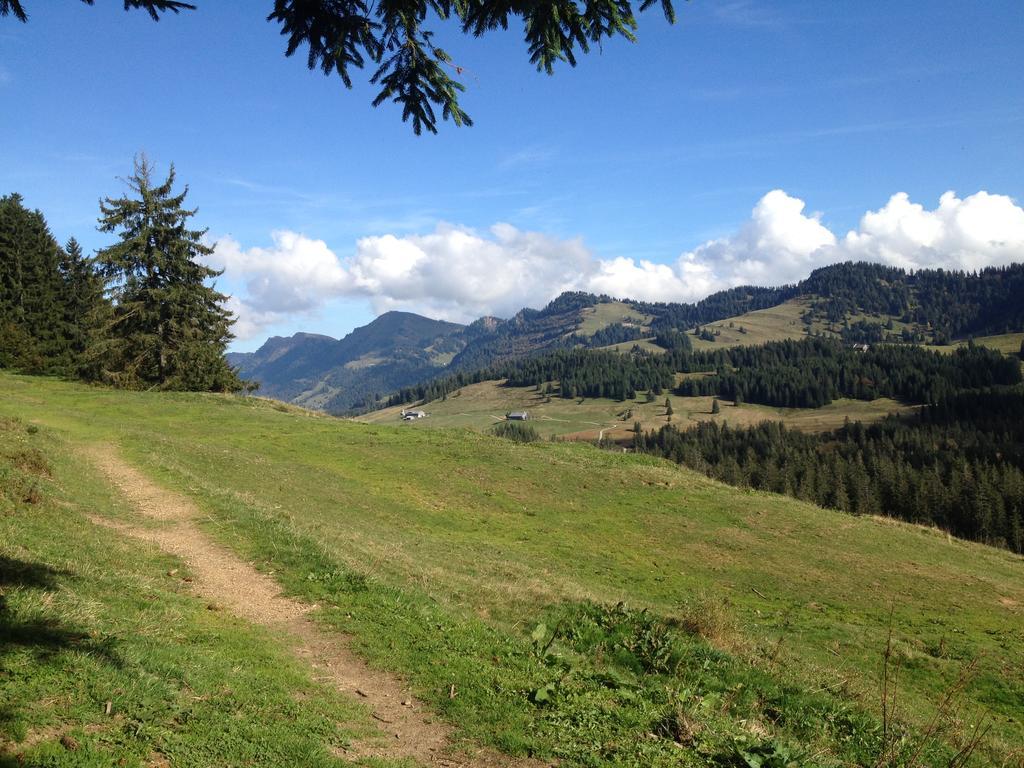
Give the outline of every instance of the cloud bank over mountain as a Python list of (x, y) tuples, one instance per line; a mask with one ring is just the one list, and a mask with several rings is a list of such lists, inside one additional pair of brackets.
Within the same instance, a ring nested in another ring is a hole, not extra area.
[(875, 261), (909, 269), (936, 268), (973, 270), (1024, 261), (1024, 209), (1007, 196), (980, 191), (961, 199), (947, 191), (931, 211), (898, 192), (879, 210), (865, 212), (856, 228), (839, 237), (821, 222), (821, 214), (807, 212), (805, 202), (778, 189), (766, 193), (754, 207), (748, 220), (732, 235), (703, 243), (666, 264), (622, 257), (598, 259), (579, 238), (563, 239), (498, 222), (485, 233), (441, 222), (430, 234), (397, 236), (389, 234), (359, 239), (352, 254), (341, 257), (323, 241), (290, 231), (273, 231), (271, 247), (245, 247), (228, 236), (217, 241), (210, 263), (247, 287), (244, 294), (232, 296), (231, 307), (240, 317), (235, 332), (242, 339), (258, 334), (263, 327), (316, 309), (337, 298), (369, 298), (376, 313), (398, 308), (441, 319), (465, 322), (487, 314), (508, 316), (524, 306), (539, 307), (567, 289), (654, 301), (694, 301), (720, 289), (743, 285), (777, 285), (797, 281), (819, 266), (849, 260)]

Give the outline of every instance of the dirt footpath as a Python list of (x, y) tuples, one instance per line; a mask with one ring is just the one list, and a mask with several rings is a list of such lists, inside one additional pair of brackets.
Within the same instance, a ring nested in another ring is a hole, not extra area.
[(313, 668), (315, 680), (332, 685), (368, 706), (381, 731), (380, 737), (351, 745), (338, 756), (352, 760), (368, 757), (408, 758), (425, 765), (533, 768), (542, 764), (508, 757), (487, 749), (470, 755), (452, 750), (452, 729), (435, 718), (410, 692), (407, 685), (397, 677), (371, 668), (350, 650), (346, 636), (325, 631), (310, 618), (311, 606), (283, 595), (277, 582), (208, 538), (197, 526), (198, 509), (188, 498), (160, 487), (138, 470), (124, 461), (113, 447), (103, 446), (89, 449), (88, 458), (117, 487), (141, 515), (164, 524), (156, 527), (137, 527), (95, 516), (92, 522), (158, 545), (161, 549), (184, 560), (193, 575), (192, 587), (201, 597), (250, 622), (273, 629), (295, 653)]

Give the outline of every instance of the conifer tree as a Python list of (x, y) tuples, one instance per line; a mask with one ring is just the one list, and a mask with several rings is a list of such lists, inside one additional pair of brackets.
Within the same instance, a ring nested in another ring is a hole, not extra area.
[(182, 207), (189, 188), (174, 194), (175, 173), (173, 164), (164, 182), (154, 183), (152, 167), (143, 156), (135, 159), (133, 175), (126, 180), (131, 194), (115, 199), (110, 197), (101, 202), (100, 231), (118, 234), (119, 242), (98, 252), (96, 259), (114, 302), (113, 335), (115, 342), (103, 377), (122, 386), (187, 390), (236, 391), (243, 385), (223, 357), (233, 319), (224, 306), (227, 297), (206, 283), (221, 273), (198, 262), (213, 251), (201, 241), (206, 231), (189, 229), (188, 223), (197, 211)]
[(97, 377), (102, 361), (102, 353), (106, 346), (103, 334), (110, 315), (111, 308), (104, 295), (104, 284), (91, 259), (84, 256), (80, 244), (72, 237), (61, 252), (59, 267), (64, 286), (64, 316), (67, 344), (74, 363), (74, 372), (83, 378), (92, 379)]
[(0, 367), (13, 367), (29, 373), (46, 373), (67, 374), (72, 366), (72, 357), (67, 343), (68, 327), (65, 315), (65, 286), (59, 269), (62, 257), (60, 246), (51, 233), (41, 212), (26, 209), (20, 195), (14, 194), (0, 198), (0, 339)]

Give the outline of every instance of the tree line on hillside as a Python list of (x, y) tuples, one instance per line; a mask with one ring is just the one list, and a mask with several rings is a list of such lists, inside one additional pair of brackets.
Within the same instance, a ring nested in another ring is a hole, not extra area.
[(632, 306), (639, 311), (654, 316), (651, 326), (656, 332), (671, 330), (687, 330), (700, 325), (711, 323), (757, 310), (770, 308), (800, 295), (802, 289), (797, 284), (778, 287), (743, 286), (720, 291), (693, 304), (683, 303), (671, 303), (631, 302)]
[(957, 536), (1024, 552), (1024, 392), (1015, 388), (963, 392), (947, 396), (911, 417), (890, 417), (869, 427), (857, 422), (825, 434), (808, 434), (788, 429), (780, 422), (765, 422), (754, 427), (738, 428), (707, 421), (684, 431), (669, 424), (657, 431), (635, 436), (637, 450), (665, 457), (730, 484), (785, 494), (827, 507), (858, 514), (879, 514), (941, 528)]
[(553, 382), (559, 382), (558, 393), (561, 398), (571, 399), (579, 397), (612, 398), (620, 401), (635, 398), (638, 390), (652, 390), (658, 393), (674, 384), (674, 374), (659, 356), (648, 354), (622, 354), (611, 351), (573, 349), (559, 351), (526, 359), (509, 366), (504, 375), (508, 386), (532, 386), (539, 389)]
[(645, 333), (643, 329), (634, 325), (626, 325), (620, 322), (616, 322), (608, 325), (588, 336), (575, 334), (569, 339), (590, 348), (600, 348), (638, 340), (644, 337)]
[[(716, 335), (704, 326), (749, 312), (769, 308), (796, 297), (808, 297), (810, 306), (803, 316), (809, 332), (816, 318), (841, 326), (836, 331), (846, 343), (904, 342), (909, 344), (946, 343), (954, 337), (1024, 329), (1024, 304), (1016, 298), (1024, 291), (1024, 265), (987, 269), (975, 273), (923, 270), (914, 273), (874, 264), (849, 262), (820, 268), (800, 283), (777, 287), (744, 286), (717, 292), (694, 304), (625, 301), (637, 311), (653, 316), (649, 329), (666, 349), (677, 350), (690, 331), (712, 342)], [(546, 350), (607, 346), (642, 338), (643, 329), (613, 323), (589, 338), (577, 332), (581, 310), (612, 299), (582, 292), (565, 292), (540, 310), (524, 309), (508, 320), (483, 317), (465, 328), (466, 347), (452, 361), (447, 371), (475, 371)], [(850, 319), (850, 315), (860, 313), (890, 315), (878, 321), (868, 318)], [(897, 332), (891, 318), (899, 319), (903, 326)]]
[(975, 273), (943, 270), (921, 270), (911, 273), (899, 268), (867, 263), (849, 263), (826, 267), (815, 271), (799, 285), (799, 293), (817, 296), (811, 303), (811, 310), (831, 322), (841, 322), (850, 314), (860, 312), (890, 315), (903, 321), (932, 329), (936, 343), (946, 343), (953, 338), (1004, 333), (1024, 327), (1024, 303), (1019, 298), (1024, 295), (1024, 265), (985, 268)]
[(1018, 361), (987, 348), (971, 344), (946, 354), (915, 346), (897, 345), (874, 346), (866, 351), (852, 349), (835, 340), (813, 337), (800, 340), (786, 340), (755, 346), (669, 355), (672, 367), (683, 372), (715, 372), (709, 376), (685, 379), (674, 391), (681, 396), (715, 395), (736, 402), (750, 402), (778, 407), (818, 408), (842, 397), (866, 400), (888, 397), (914, 403), (933, 403), (960, 390), (1020, 383), (1021, 373)]
[(10, 194), (0, 200), (0, 367), (31, 373), (79, 378), (128, 388), (236, 391), (244, 386), (223, 358), (233, 319), (224, 306), (226, 298), (207, 283), (219, 274), (200, 262), (213, 251), (203, 243), (204, 230), (191, 230), (187, 224), (196, 211), (182, 207), (188, 190), (175, 194), (173, 165), (164, 182), (155, 182), (148, 162), (140, 157), (129, 180), (128, 195), (101, 201), (99, 230), (117, 235), (117, 241), (88, 259), (74, 238), (63, 247), (55, 240), (41, 211), (27, 209), (20, 195)]
[(506, 380), (506, 386), (531, 386), (543, 393), (564, 398), (601, 397), (623, 400), (635, 397), (638, 391), (652, 391), (658, 394), (671, 388), (676, 377), (661, 356), (640, 352), (626, 353), (577, 347), (570, 349), (560, 349), (498, 364), (470, 372), (460, 372), (399, 390), (387, 399), (386, 407), (420, 401), (427, 402), (444, 398), (464, 386), (491, 380)]
[[(811, 297), (808, 321), (816, 316), (831, 323), (844, 323), (851, 315), (860, 313), (888, 315), (930, 330), (933, 342), (943, 344), (954, 338), (1003, 333), (1024, 328), (1024, 303), (1018, 299), (1024, 292), (1024, 264), (986, 268), (974, 273), (939, 269), (910, 272), (899, 268), (864, 262), (848, 262), (819, 268), (799, 283), (777, 287), (742, 286), (718, 292), (694, 304), (630, 302), (637, 310), (654, 316), (651, 326), (656, 332), (671, 329), (684, 331), (756, 310), (769, 308), (801, 296)], [(921, 338), (903, 338), (901, 334), (896, 337), (906, 341), (921, 342)]]
[[(470, 372), (461, 372), (400, 390), (387, 400), (388, 405), (439, 399), (470, 383), (504, 379), (508, 386), (532, 386), (561, 398), (606, 397), (622, 401), (636, 396), (637, 391), (650, 391), (657, 395), (667, 389), (681, 396), (715, 396), (736, 402), (747, 402), (779, 407), (819, 408), (841, 397), (865, 400), (888, 397), (911, 403), (933, 403), (960, 390), (1020, 383), (1021, 373), (1017, 359), (971, 343), (948, 354), (915, 346), (883, 345), (864, 351), (854, 350), (833, 339), (813, 337), (717, 350), (693, 351), (685, 334), (666, 330), (654, 337), (667, 351), (661, 355), (637, 350), (627, 353), (575, 348), (541, 353)], [(706, 373), (711, 375), (685, 378), (675, 386), (676, 373)]]

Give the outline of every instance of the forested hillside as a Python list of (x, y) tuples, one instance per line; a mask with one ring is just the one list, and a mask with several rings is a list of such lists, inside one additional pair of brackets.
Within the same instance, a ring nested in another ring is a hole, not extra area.
[[(665, 427), (645, 434), (637, 422), (633, 448), (665, 456), (732, 484), (779, 492), (855, 514), (881, 514), (939, 527), (954, 534), (1019, 551), (1024, 547), (1024, 441), (1015, 424), (1024, 422), (1021, 357), (971, 343), (943, 351), (909, 343), (862, 343), (849, 340), (874, 324), (861, 320), (845, 326), (844, 338), (813, 336), (758, 345), (694, 350), (692, 329), (662, 325), (652, 340), (663, 350), (659, 355), (638, 349), (625, 353), (580, 348), (550, 351), (501, 363), (470, 373), (459, 373), (400, 391), (389, 399), (388, 405), (450, 397), (468, 384), (502, 379), (507, 387), (528, 387), (548, 398), (610, 398), (626, 405), (642, 396), (649, 403), (666, 391), (684, 398), (714, 398), (713, 415), (744, 402), (780, 408), (819, 409), (840, 398), (867, 401), (883, 398), (925, 407), (916, 418), (891, 418), (870, 427), (855, 422), (840, 430), (815, 435), (792, 431), (777, 422), (738, 429), (714, 421), (684, 430), (672, 424), (671, 407), (665, 407)], [(845, 265), (816, 272), (807, 282), (835, 298), (813, 300), (809, 312), (903, 312), (903, 323), (925, 324), (942, 338), (946, 329), (992, 331), (1021, 328), (1015, 289), (1022, 273), (1019, 268), (989, 270), (972, 277), (938, 272), (918, 276), (870, 265)], [(646, 312), (685, 322), (712, 316), (692, 307), (645, 305)], [(765, 293), (721, 295), (721, 311), (734, 311), (757, 302)], [(937, 308), (957, 306), (963, 314), (943, 324)], [(887, 283), (894, 292), (885, 305)]]
[[(587, 314), (615, 304), (610, 297), (575, 292), (564, 294), (539, 310), (525, 308), (507, 320), (487, 316), (447, 335), (441, 356), (434, 347), (425, 354), (426, 340), (410, 346), (379, 341), (380, 355), (368, 355), (358, 371), (338, 372), (354, 358), (321, 349), (320, 339), (293, 336), (287, 362), (277, 362), (281, 340), (274, 339), (256, 354), (228, 358), (241, 367), (243, 376), (262, 382), (264, 394), (338, 413), (364, 410), (398, 401), (384, 396), (404, 388), (398, 399), (438, 397), (462, 384), (519, 370), (516, 364), (526, 358), (564, 350), (612, 347), (628, 352), (632, 342), (641, 342), (646, 350), (689, 351), (695, 342), (713, 351), (756, 343), (745, 339), (744, 317), (753, 323), (757, 313), (781, 305), (794, 310), (792, 324), (785, 334), (769, 331), (749, 336), (760, 341), (822, 336), (852, 343), (944, 344), (966, 336), (1024, 330), (1024, 312), (1017, 297), (1024, 294), (1024, 267), (991, 268), (972, 274), (935, 270), (914, 272), (864, 263), (845, 263), (818, 269), (799, 284), (770, 288), (744, 286), (718, 292), (694, 304), (622, 302), (645, 321), (627, 323), (612, 321), (583, 332)], [(595, 377), (589, 369), (609, 365), (617, 369), (630, 366), (582, 356), (574, 358), (576, 387), (580, 394), (604, 391), (611, 397), (629, 390), (633, 374)], [(719, 344), (717, 335), (728, 321), (733, 343)], [(723, 355), (715, 363), (697, 362), (701, 367), (729, 361)], [(361, 337), (372, 325), (352, 333)], [(853, 386), (841, 386), (839, 392), (849, 392)], [(674, 363), (676, 371), (692, 370)]]
[(733, 401), (746, 401), (783, 407), (821, 407), (839, 396), (865, 400), (887, 397), (914, 403), (933, 403), (946, 396), (964, 389), (1020, 383), (1021, 375), (1019, 361), (989, 349), (971, 345), (946, 354), (911, 345), (878, 345), (866, 350), (853, 349), (834, 340), (809, 338), (799, 342), (787, 341), (720, 351), (675, 355), (665, 361), (670, 368), (682, 372), (709, 372), (709, 376), (685, 379), (677, 388), (680, 395), (717, 395)]
[(941, 270), (920, 270), (911, 274), (901, 269), (874, 264), (858, 263), (831, 266), (817, 270), (800, 286), (800, 294), (816, 296), (813, 304), (814, 310), (833, 322), (840, 322), (856, 313), (888, 315), (931, 329), (937, 344), (971, 335), (987, 335), (1024, 330), (1024, 267), (1017, 265), (1001, 268), (987, 268), (973, 274)]
[(666, 457), (733, 485), (777, 492), (855, 514), (887, 515), (911, 522), (934, 526), (963, 537), (1024, 553), (1024, 393), (1019, 388), (961, 392), (941, 399), (912, 417), (892, 417), (869, 427), (856, 422), (834, 432), (811, 434), (788, 430), (776, 421), (749, 428), (735, 428), (710, 422), (683, 431), (671, 425), (635, 438), (636, 449)]

